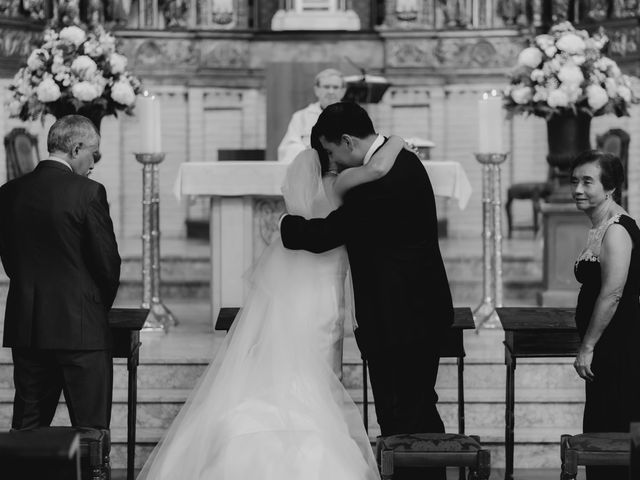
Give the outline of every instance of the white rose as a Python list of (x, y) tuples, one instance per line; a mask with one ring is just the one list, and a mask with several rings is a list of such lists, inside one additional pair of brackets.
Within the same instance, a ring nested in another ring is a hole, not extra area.
[(566, 94), (569, 103), (575, 103), (578, 99), (582, 93), (582, 89), (579, 86), (579, 84), (568, 84), (562, 83), (559, 88)]
[(562, 90), (554, 90), (549, 93), (547, 100), (547, 104), (552, 108), (559, 107), (566, 107), (568, 104), (568, 98), (566, 93)]
[(617, 89), (617, 94), (627, 103), (631, 102), (632, 98), (632, 94), (631, 89), (623, 85), (619, 85)]
[(535, 43), (543, 50), (546, 50), (547, 48), (552, 47), (555, 43), (553, 36), (546, 34), (540, 34), (542, 35), (538, 35), (535, 39)]
[(547, 57), (551, 58), (557, 53), (557, 49), (555, 46), (552, 46), (545, 48), (544, 52)]
[(543, 70), (541, 69), (535, 69), (531, 72), (530, 79), (533, 81), (537, 83), (543, 83), (545, 78), (545, 74)]
[(511, 91), (511, 96), (515, 103), (522, 105), (526, 104), (532, 99), (533, 95), (532, 88), (524, 86), (522, 87), (516, 88)]
[(34, 50), (30, 55), (27, 61), (27, 66), (31, 71), (35, 71), (45, 66), (45, 62), (49, 59), (50, 55), (46, 50), (38, 48)]
[(51, 67), (51, 71), (53, 74), (57, 74), (62, 72), (66, 72), (68, 69), (64, 64), (64, 59), (60, 56), (55, 55), (57, 56), (54, 56), (53, 61)]
[(570, 54), (583, 54), (586, 46), (584, 40), (577, 35), (573, 33), (567, 33), (561, 37), (556, 43), (557, 48), (562, 51), (566, 52)]
[(127, 64), (127, 58), (120, 54), (116, 53), (112, 53), (109, 58), (109, 63), (111, 67), (111, 71), (115, 74), (123, 73), (125, 71)]
[(527, 66), (531, 68), (535, 68), (539, 66), (542, 61), (542, 52), (537, 48), (533, 47), (529, 47), (520, 52), (518, 59), (518, 64)]
[(586, 60), (586, 57), (583, 55), (573, 55), (572, 58), (573, 63), (579, 66), (583, 64)]
[(22, 109), (23, 105), (23, 103), (17, 100), (14, 100), (9, 103), (9, 109), (10, 115), (11, 117), (15, 117), (19, 115)]
[(77, 46), (81, 45), (85, 41), (86, 37), (85, 31), (80, 28), (76, 26), (70, 26), (62, 29), (59, 34), (59, 38), (62, 40), (66, 40), (71, 42)]
[(136, 95), (133, 89), (129, 83), (125, 81), (119, 81), (115, 82), (111, 89), (111, 96), (114, 101), (121, 104), (129, 106), (134, 104)]
[(103, 54), (103, 50), (100, 44), (93, 38), (88, 39), (83, 48), (86, 55), (93, 57), (97, 57)]
[(535, 92), (533, 96), (533, 102), (544, 102), (547, 100), (548, 96), (548, 92), (546, 88), (542, 86), (538, 85), (534, 87)]
[(560, 59), (556, 57), (551, 60), (544, 65), (549, 65), (550, 70), (555, 73), (559, 72), (562, 67), (563, 67), (563, 63)]
[(586, 90), (587, 96), (587, 100), (590, 107), (595, 111), (597, 111), (604, 107), (609, 101), (609, 97), (605, 89), (597, 85), (589, 85)]
[(607, 78), (604, 83), (604, 86), (607, 93), (610, 98), (614, 98), (617, 94), (618, 88), (618, 86), (615, 80), (611, 78)]
[(52, 102), (57, 100), (61, 97), (61, 92), (59, 87), (55, 81), (51, 78), (45, 78), (36, 88), (36, 93), (38, 100), (44, 103)]
[(81, 55), (74, 60), (71, 65), (71, 69), (80, 77), (84, 79), (90, 78), (94, 76), (96, 72), (98, 67), (93, 59), (86, 55)]
[(74, 97), (75, 97), (79, 100), (88, 102), (93, 100), (99, 96), (98, 90), (96, 86), (90, 82), (86, 81), (82, 81), (77, 83), (71, 87), (71, 91)]
[(584, 80), (584, 76), (581, 70), (578, 66), (571, 63), (568, 63), (561, 67), (558, 73), (558, 77), (561, 82), (571, 85), (577, 85), (581, 84)]

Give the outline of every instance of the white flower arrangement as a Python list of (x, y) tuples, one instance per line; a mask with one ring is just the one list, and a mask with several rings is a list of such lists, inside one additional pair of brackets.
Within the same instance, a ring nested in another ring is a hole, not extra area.
[(615, 61), (601, 54), (609, 39), (601, 31), (591, 36), (585, 30), (576, 30), (570, 22), (563, 22), (552, 27), (549, 33), (536, 36), (531, 46), (523, 50), (518, 57), (517, 66), (510, 75), (510, 84), (504, 95), (506, 108), (510, 115), (519, 114), (531, 114), (548, 119), (554, 115), (586, 113), (592, 117), (611, 113), (621, 117), (627, 115), (630, 104), (640, 101), (632, 91), (632, 78), (622, 74)]
[(142, 92), (140, 80), (127, 71), (127, 58), (116, 52), (116, 38), (99, 25), (87, 32), (74, 24), (57, 31), (50, 29), (45, 31), (42, 45), (32, 51), (24, 67), (19, 70), (8, 88), (12, 93), (8, 106), (11, 117), (18, 117), (23, 120), (36, 119), (49, 113), (57, 117), (74, 112), (92, 112), (100, 117), (106, 115), (116, 115), (118, 110), (132, 115), (136, 96)]

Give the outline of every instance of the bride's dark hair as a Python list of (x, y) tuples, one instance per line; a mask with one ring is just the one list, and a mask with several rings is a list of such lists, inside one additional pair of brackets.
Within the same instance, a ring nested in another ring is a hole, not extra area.
[(328, 156), (321, 143), (318, 136), (316, 126), (312, 127), (310, 139), (311, 146), (318, 154), (321, 170), (321, 174), (324, 176), (329, 170), (330, 164)]

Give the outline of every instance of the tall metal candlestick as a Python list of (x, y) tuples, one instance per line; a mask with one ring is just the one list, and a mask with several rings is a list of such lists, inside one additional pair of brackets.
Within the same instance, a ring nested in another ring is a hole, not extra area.
[(507, 153), (476, 153), (476, 158), (483, 168), (482, 196), (483, 210), (483, 299), (473, 312), (477, 328), (499, 328), (501, 325), (495, 309), (502, 307), (503, 295), (502, 270), (501, 193), (501, 175), (500, 164), (507, 159)]
[(141, 307), (149, 309), (149, 314), (143, 327), (143, 331), (163, 331), (168, 332), (169, 328), (178, 324), (171, 312), (162, 302), (160, 296), (160, 236), (159, 213), (159, 173), (158, 166), (165, 158), (165, 153), (135, 153), (135, 159), (143, 165), (143, 201), (142, 263), (143, 297)]

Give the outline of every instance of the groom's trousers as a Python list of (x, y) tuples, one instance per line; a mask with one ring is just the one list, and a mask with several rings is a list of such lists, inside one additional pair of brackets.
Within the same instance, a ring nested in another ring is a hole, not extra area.
[[(405, 433), (444, 433), (444, 426), (436, 407), (438, 397), (434, 389), (439, 365), (439, 350), (436, 342), (428, 342), (431, 344), (395, 350), (390, 352), (371, 354), (367, 356), (370, 377), (374, 396), (376, 415), (383, 436)], [(432, 480), (446, 480), (446, 468), (433, 468), (431, 469), (398, 469), (393, 480), (425, 479)]]

